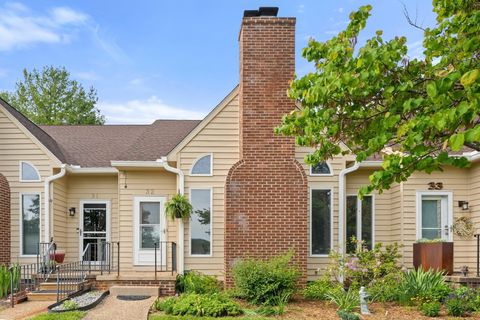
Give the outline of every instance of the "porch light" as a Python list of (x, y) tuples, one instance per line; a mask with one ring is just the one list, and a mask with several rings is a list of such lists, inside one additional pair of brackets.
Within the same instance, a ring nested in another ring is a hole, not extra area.
[(458, 204), (460, 208), (461, 206), (462, 210), (468, 210), (469, 208), (469, 202), (465, 201), (459, 201)]
[(68, 209), (69, 213), (69, 214), (71, 217), (75, 216), (76, 210), (76, 208), (74, 207), (72, 207)]

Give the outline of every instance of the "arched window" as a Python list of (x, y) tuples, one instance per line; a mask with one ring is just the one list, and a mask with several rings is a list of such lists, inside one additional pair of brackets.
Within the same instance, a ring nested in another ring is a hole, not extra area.
[(27, 162), (21, 160), (20, 165), (20, 181), (23, 182), (37, 182), (41, 181), (41, 178), (39, 172), (35, 167), (35, 166)]
[(333, 173), (331, 168), (328, 162), (322, 161), (317, 164), (310, 167), (310, 174), (315, 176), (316, 175), (332, 175)]
[(193, 163), (190, 174), (193, 175), (199, 175), (203, 176), (208, 175), (208, 176), (212, 175), (212, 154), (208, 154), (200, 157)]

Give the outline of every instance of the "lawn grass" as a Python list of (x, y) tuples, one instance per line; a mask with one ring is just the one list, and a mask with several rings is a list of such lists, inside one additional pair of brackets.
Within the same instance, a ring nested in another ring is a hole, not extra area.
[(71, 311), (73, 312), (55, 313), (46, 313), (40, 314), (32, 318), (29, 319), (31, 320), (78, 320), (82, 319), (85, 315), (86, 314), (85, 312), (77, 311)]

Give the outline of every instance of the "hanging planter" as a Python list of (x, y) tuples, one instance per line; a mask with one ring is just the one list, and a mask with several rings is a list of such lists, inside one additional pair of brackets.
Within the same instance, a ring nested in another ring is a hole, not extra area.
[(165, 204), (165, 212), (168, 217), (173, 220), (178, 219), (188, 220), (190, 217), (193, 209), (191, 204), (185, 196), (180, 194), (177, 194)]

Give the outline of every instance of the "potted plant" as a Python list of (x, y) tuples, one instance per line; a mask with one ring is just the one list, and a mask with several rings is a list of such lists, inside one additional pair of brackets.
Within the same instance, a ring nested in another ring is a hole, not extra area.
[(65, 256), (65, 251), (63, 250), (57, 250), (53, 252), (55, 253), (50, 253), (49, 258), (51, 259), (49, 260), (53, 260), (57, 263), (62, 264), (64, 260)]
[(445, 272), (445, 274), (449, 275), (453, 274), (453, 257), (454, 251), (453, 242), (447, 242), (441, 239), (421, 239), (413, 244), (413, 264), (416, 270), (420, 267), (425, 271), (431, 270), (437, 270)]
[(192, 206), (188, 200), (184, 195), (177, 194), (165, 204), (165, 212), (167, 216), (173, 220), (176, 218), (185, 220), (189, 219), (193, 210)]

